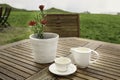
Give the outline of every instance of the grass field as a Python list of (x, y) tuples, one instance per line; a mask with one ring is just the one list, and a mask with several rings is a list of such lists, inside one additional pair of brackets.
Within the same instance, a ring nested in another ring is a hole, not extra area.
[(86, 38), (98, 40), (107, 42), (116, 43), (120, 43), (120, 16), (116, 15), (111, 15), (95, 14), (82, 14), (81, 17), (81, 37), (85, 37)]
[[(87, 38), (97, 40), (103, 41), (107, 42), (116, 43), (120, 44), (120, 16), (118, 15), (109, 15), (103, 14), (105, 15), (101, 14), (80, 14), (80, 34), (82, 38)], [(3, 31), (0, 31), (0, 45), (1, 45), (17, 41), (24, 39), (29, 38), (30, 30), (29, 32), (28, 23), (31, 19), (32, 20), (37, 13), (38, 12), (32, 11), (12, 11), (11, 15), (9, 17), (8, 21), (12, 26), (12, 27), (4, 29)], [(68, 12), (62, 11), (54, 9), (50, 9), (52, 10), (47, 10), (46, 13), (70, 13)]]

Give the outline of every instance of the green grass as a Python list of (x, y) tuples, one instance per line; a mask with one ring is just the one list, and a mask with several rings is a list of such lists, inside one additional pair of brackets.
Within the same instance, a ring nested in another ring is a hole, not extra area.
[(21, 11), (12, 11), (11, 15), (9, 16), (9, 20), (8, 21), (12, 26), (17, 27), (27, 27), (28, 26), (28, 22), (34, 18), (35, 14), (35, 12)]
[(111, 15), (95, 14), (81, 14), (80, 18), (81, 20), (81, 37), (92, 39), (103, 41), (107, 42), (116, 43), (120, 43), (120, 16), (116, 15)]
[[(120, 16), (116, 15), (96, 14), (80, 14), (80, 34), (82, 38), (87, 38), (97, 40), (108, 42), (115, 43), (119, 43), (120, 45)], [(17, 41), (24, 39), (29, 38), (30, 33), (28, 27), (28, 22), (34, 18), (34, 17), (37, 13), (37, 11), (12, 11), (11, 15), (9, 17), (8, 21), (12, 26), (11, 28), (7, 29), (7, 28), (2, 31), (0, 31), (0, 45), (1, 45)], [(62, 13), (66, 14), (70, 12), (62, 11), (58, 9), (57, 10), (53, 8), (54, 9), (47, 10), (46, 13), (53, 14), (51, 13), (55, 14)]]
[(24, 39), (29, 37), (29, 30), (27, 28), (21, 27), (23, 28), (19, 27), (10, 27), (8, 28), (7, 28), (3, 31), (0, 32), (0, 45), (1, 45), (5, 44), (10, 43)]

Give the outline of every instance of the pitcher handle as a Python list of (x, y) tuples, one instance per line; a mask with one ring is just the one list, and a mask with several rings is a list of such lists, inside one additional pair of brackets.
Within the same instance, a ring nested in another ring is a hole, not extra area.
[(90, 63), (92, 63), (96, 62), (99, 58), (99, 53), (93, 50), (91, 50), (92, 54), (94, 52), (97, 56), (97, 57), (94, 61), (90, 61)]

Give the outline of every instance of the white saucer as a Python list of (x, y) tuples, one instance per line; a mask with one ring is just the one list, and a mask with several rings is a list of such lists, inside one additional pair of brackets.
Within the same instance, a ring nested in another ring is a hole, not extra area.
[(72, 74), (77, 70), (77, 68), (74, 64), (70, 64), (67, 71), (63, 72), (57, 71), (55, 65), (55, 63), (51, 64), (49, 67), (49, 71), (54, 74), (61, 76), (64, 76)]

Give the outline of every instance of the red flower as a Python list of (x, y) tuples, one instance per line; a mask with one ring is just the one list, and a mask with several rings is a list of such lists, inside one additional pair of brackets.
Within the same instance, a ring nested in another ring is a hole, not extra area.
[(33, 26), (37, 23), (34, 21), (30, 21), (29, 24), (31, 26)]
[(42, 12), (43, 11), (44, 5), (40, 5), (39, 8)]
[(41, 20), (41, 22), (40, 23), (44, 25), (47, 23), (47, 20)]

